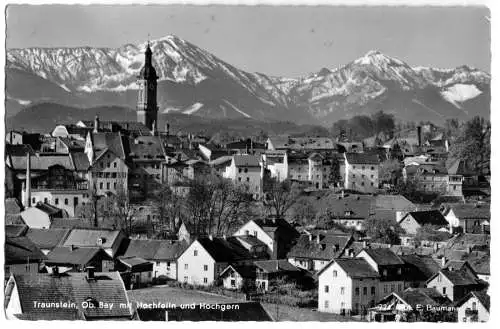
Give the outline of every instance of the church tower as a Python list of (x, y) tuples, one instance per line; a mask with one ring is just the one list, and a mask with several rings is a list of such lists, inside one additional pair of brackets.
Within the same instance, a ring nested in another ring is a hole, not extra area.
[(157, 96), (157, 83), (158, 77), (152, 63), (152, 52), (148, 41), (147, 47), (145, 53), (145, 63), (139, 74), (138, 79), (139, 93), (138, 91), (137, 114), (137, 121), (144, 124), (150, 131), (155, 132), (157, 131), (157, 119), (158, 115)]

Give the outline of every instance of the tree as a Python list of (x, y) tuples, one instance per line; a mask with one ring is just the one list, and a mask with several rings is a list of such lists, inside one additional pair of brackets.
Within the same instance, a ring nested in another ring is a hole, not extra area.
[(447, 232), (439, 231), (437, 230), (440, 228), (429, 224), (427, 224), (417, 229), (417, 232), (415, 236), (415, 240), (417, 244), (419, 244), (423, 241), (443, 241), (447, 240), (451, 238), (451, 234)]
[(292, 222), (299, 223), (302, 225), (308, 225), (313, 224), (313, 222), (316, 217), (316, 213), (317, 213), (316, 209), (310, 199), (306, 198), (299, 198), (297, 202), (292, 205), (290, 212), (291, 212), (290, 219)]
[(132, 232), (133, 224), (133, 220), (136, 214), (136, 208), (131, 205), (129, 201), (128, 193), (123, 184), (118, 184), (115, 194), (107, 198), (109, 204), (105, 207), (110, 211), (110, 217), (114, 218), (117, 222), (119, 227), (124, 230), (129, 236)]
[(168, 227), (168, 230), (172, 231), (175, 229), (175, 225), (178, 220), (182, 220), (184, 217), (183, 206), (184, 208), (184, 198), (183, 198), (172, 191), (169, 185), (163, 185), (158, 193), (153, 196), (152, 199), (154, 203), (157, 207), (159, 212), (160, 224), (163, 227)]
[(381, 133), (383, 133), (391, 138), (392, 138), (396, 126), (395, 124), (394, 115), (385, 113), (381, 110), (372, 115), (373, 124), (374, 128), (376, 134)]
[(340, 163), (338, 158), (336, 157), (332, 157), (331, 161), (330, 174), (329, 172), (328, 183), (331, 185), (336, 186), (336, 187), (340, 185), (343, 180), (343, 177), (340, 172)]
[(299, 190), (292, 185), (291, 181), (287, 180), (280, 182), (273, 178), (272, 177), (267, 185), (266, 195), (264, 201), (264, 205), (269, 215), (273, 215), (277, 218), (281, 218), (283, 219), (288, 210), (289, 210), (296, 201), (299, 195)]
[(394, 185), (396, 184), (398, 180), (401, 176), (402, 167), (401, 162), (396, 159), (390, 159), (381, 163), (379, 167), (379, 179), (381, 183), (388, 183)]
[(485, 174), (489, 173), (489, 165), (491, 149), (490, 140), (491, 130), (491, 126), (490, 122), (481, 117), (477, 116), (466, 122), (456, 140), (452, 145), (451, 150), (451, 155), (455, 158), (464, 160), (477, 174)]
[(365, 232), (366, 230), (366, 235), (370, 237), (372, 242), (384, 243), (389, 244), (400, 244), (400, 235), (404, 233), (404, 230), (398, 224), (395, 219), (379, 218), (371, 217), (365, 221), (364, 226)]

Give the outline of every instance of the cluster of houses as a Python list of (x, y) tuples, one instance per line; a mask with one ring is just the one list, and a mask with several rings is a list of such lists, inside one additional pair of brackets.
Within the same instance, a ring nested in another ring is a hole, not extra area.
[[(425, 319), (421, 306), (433, 305), (441, 317), (451, 316), (461, 321), (487, 321), (489, 312), (489, 265), (490, 217), (488, 197), (483, 188), (489, 177), (469, 171), (461, 159), (448, 159), (449, 142), (440, 134), (424, 142), (422, 137), (424, 126), (383, 140), (380, 135), (360, 142), (323, 137), (272, 136), (260, 143), (249, 139), (220, 145), (212, 142), (209, 137), (171, 132), (168, 123), (162, 132), (157, 128), (156, 73), (151, 63), (151, 51), (148, 46), (145, 66), (141, 72), (137, 122), (101, 121), (98, 117), (69, 124), (59, 124), (48, 135), (12, 131), (7, 134), (5, 161), (6, 181), (5, 310), (8, 318), (31, 319), (133, 319), (139, 316), (129, 305), (126, 289), (137, 289), (161, 282), (174, 281), (197, 286), (220, 285), (227, 289), (266, 294), (282, 281), (293, 282), (302, 289), (316, 289), (318, 293), (318, 311), (350, 315), (361, 315), (376, 321)], [(293, 225), (283, 218), (270, 216), (248, 221), (226, 236), (198, 235), (187, 221), (168, 221), (169, 227), (153, 226), (167, 232), (164, 239), (152, 239), (129, 231), (125, 233), (116, 222), (96, 215), (95, 203), (121, 196), (138, 211), (132, 221), (156, 225), (165, 222), (158, 211), (147, 203), (150, 194), (165, 186), (183, 197), (189, 192), (190, 182), (215, 174), (244, 187), (257, 204), (266, 195), (266, 180), (291, 181), (300, 186), (304, 194), (314, 197), (314, 192), (326, 192), (315, 201), (326, 210), (329, 219), (347, 230), (338, 230), (312, 225), (305, 227)], [(402, 180), (415, 178), (422, 193), (439, 193), (441, 200), (433, 204), (414, 204), (402, 196), (389, 194), (395, 182), (382, 180), (380, 173), (382, 161), (400, 159)], [(365, 233), (369, 219), (393, 219), (403, 230), (400, 244), (389, 245), (373, 242)], [(54, 312), (33, 302), (50, 303), (55, 300), (67, 300), (70, 305)], [(472, 202), (466, 200), (471, 186), (479, 186), (482, 194)], [(104, 306), (106, 302), (125, 305), (114, 309)], [(183, 318), (179, 309), (174, 317)], [(93, 307), (81, 308), (82, 303)]]

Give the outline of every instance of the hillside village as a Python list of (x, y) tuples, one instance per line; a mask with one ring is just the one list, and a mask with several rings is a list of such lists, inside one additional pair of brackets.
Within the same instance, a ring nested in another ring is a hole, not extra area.
[[(485, 322), (489, 318), (490, 236), (490, 185), (489, 156), (458, 157), (454, 147), (464, 140), (448, 134), (446, 129), (427, 122), (388, 133), (380, 131), (368, 138), (357, 138), (344, 130), (335, 136), (267, 136), (259, 140), (248, 138), (219, 144), (209, 136), (171, 131), (169, 124), (158, 128), (157, 75), (152, 63), (152, 52), (148, 45), (138, 83), (137, 121), (104, 121), (97, 117), (76, 122), (54, 123), (53, 130), (42, 134), (13, 130), (6, 133), (5, 310), (8, 319), (153, 320), (169, 321), (222, 319), (222, 310), (207, 306), (211, 312), (186, 311), (178, 307), (145, 309), (131, 304), (132, 296), (160, 295), (163, 291), (196, 291), (224, 296), (242, 312), (226, 321), (283, 321), (268, 305), (290, 307), (297, 313), (314, 310), (347, 321), (418, 321)], [(65, 301), (70, 305), (53, 308), (36, 307), (37, 303), (49, 303)], [(161, 301), (176, 300), (166, 292)], [(469, 127), (481, 119), (476, 118), (462, 125)], [(108, 308), (107, 303), (121, 304), (125, 307)]]

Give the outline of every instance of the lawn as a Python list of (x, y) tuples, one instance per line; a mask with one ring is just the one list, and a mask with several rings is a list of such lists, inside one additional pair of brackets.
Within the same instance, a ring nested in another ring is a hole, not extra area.
[[(160, 302), (165, 304), (169, 303), (178, 305), (183, 304), (198, 303), (202, 302), (207, 303), (232, 303), (241, 302), (241, 300), (233, 299), (229, 297), (217, 295), (199, 291), (165, 286), (156, 286), (158, 287), (147, 288), (128, 291), (128, 295), (130, 302), (134, 304), (139, 302), (146, 303)], [(339, 315), (316, 312), (311, 309), (294, 307), (282, 305), (278, 305), (278, 313), (275, 304), (263, 303), (262, 305), (271, 316), (279, 321), (355, 321), (351, 318), (343, 317)]]

